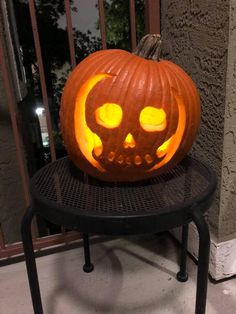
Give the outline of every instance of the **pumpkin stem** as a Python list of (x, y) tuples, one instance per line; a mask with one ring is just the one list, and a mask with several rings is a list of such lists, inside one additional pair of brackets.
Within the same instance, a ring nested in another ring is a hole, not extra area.
[(135, 49), (133, 53), (138, 56), (142, 57), (146, 59), (159, 61), (160, 60), (161, 42), (161, 38), (160, 34), (147, 34), (141, 39), (139, 43)]

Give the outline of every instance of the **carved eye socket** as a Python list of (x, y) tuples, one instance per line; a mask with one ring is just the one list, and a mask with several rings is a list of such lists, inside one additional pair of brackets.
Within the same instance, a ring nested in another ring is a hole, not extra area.
[(139, 121), (141, 126), (145, 131), (150, 132), (161, 131), (165, 129), (166, 127), (167, 122), (166, 121), (166, 114), (164, 110), (162, 109), (163, 108), (159, 109), (151, 106), (147, 106), (142, 110), (140, 114)]
[(120, 105), (113, 103), (105, 103), (95, 111), (95, 117), (98, 124), (103, 126), (109, 129), (111, 129), (115, 128), (119, 126), (122, 120), (123, 114), (122, 107), (121, 109)]

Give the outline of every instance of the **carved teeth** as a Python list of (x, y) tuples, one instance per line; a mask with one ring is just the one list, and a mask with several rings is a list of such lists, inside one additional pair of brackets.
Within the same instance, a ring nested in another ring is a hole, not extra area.
[(158, 149), (156, 152), (158, 158), (161, 158), (166, 155), (166, 152), (163, 150)]
[(110, 152), (108, 155), (108, 159), (111, 163), (114, 159), (115, 157), (115, 152)]
[(153, 158), (150, 156), (152, 155), (146, 154), (144, 158), (145, 158), (145, 161), (149, 164), (153, 162)]
[[(108, 156), (107, 157), (108, 161), (112, 162), (115, 160), (117, 163), (122, 164), (124, 163), (129, 166), (132, 164), (132, 160), (130, 156), (124, 157), (126, 156), (120, 155), (116, 158), (116, 156), (115, 152), (109, 152)], [(141, 165), (143, 162), (143, 160), (141, 156), (140, 155), (136, 155), (134, 158), (133, 163), (136, 165)], [(150, 154), (146, 154), (144, 157), (144, 161), (145, 160), (147, 164), (149, 164), (153, 162), (153, 158)]]
[(126, 157), (125, 161), (127, 165), (131, 165), (132, 164), (131, 159), (130, 157)]
[(122, 164), (124, 160), (124, 158), (121, 154), (117, 159), (117, 162), (120, 164)]
[(102, 146), (97, 146), (99, 147), (94, 147), (94, 150), (93, 150), (96, 157), (98, 157), (102, 154), (103, 148)]
[(142, 159), (141, 156), (137, 155), (136, 155), (134, 159), (134, 163), (137, 165), (140, 165), (142, 163)]
[(156, 151), (156, 154), (158, 158), (162, 158), (163, 157), (168, 153), (168, 149), (171, 145), (175, 139), (175, 135), (174, 135), (171, 137), (166, 141), (159, 147), (158, 148)]

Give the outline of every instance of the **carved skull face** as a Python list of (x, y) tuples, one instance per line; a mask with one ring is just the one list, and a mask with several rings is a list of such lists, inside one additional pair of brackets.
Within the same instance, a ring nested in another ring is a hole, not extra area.
[(86, 101), (86, 117), (87, 125), (95, 135), (96, 139), (92, 154), (94, 158), (101, 167), (107, 171), (130, 172), (130, 176), (142, 167), (142, 171), (151, 171), (158, 163), (162, 161), (168, 152), (168, 148), (177, 128), (179, 115), (178, 106), (175, 99), (170, 96), (168, 102), (172, 102), (177, 109), (173, 112), (173, 106), (164, 105), (161, 97), (161, 93), (157, 91), (153, 91), (149, 97), (145, 97), (136, 87), (136, 93), (133, 93), (133, 88), (131, 91), (116, 93), (119, 86), (119, 81), (116, 83), (118, 77), (114, 76), (105, 79), (94, 87), (89, 94)]

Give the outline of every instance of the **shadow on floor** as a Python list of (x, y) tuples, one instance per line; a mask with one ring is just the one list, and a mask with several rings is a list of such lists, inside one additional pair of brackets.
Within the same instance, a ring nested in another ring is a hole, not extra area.
[[(55, 270), (55, 274), (58, 278), (58, 283), (48, 298), (47, 307), (47, 314), (57, 314), (56, 310), (57, 302), (63, 294), (81, 309), (81, 304), (90, 313), (113, 313), (119, 301), (118, 309), (122, 313), (128, 313), (137, 310), (141, 313), (148, 313), (148, 309), (159, 308), (160, 304), (167, 304), (171, 294), (171, 289), (166, 288), (166, 294), (157, 294), (154, 298), (146, 293), (148, 297), (139, 301), (138, 297), (135, 303), (132, 300), (124, 302), (120, 302), (120, 295), (125, 279), (127, 284), (127, 278), (123, 278), (128, 275), (131, 279), (135, 276), (143, 276), (143, 268), (150, 267), (150, 271), (155, 275), (155, 270), (164, 273), (164, 276), (173, 282), (173, 287), (175, 290), (175, 272), (154, 260), (150, 256), (158, 254), (161, 260), (160, 252), (166, 258), (169, 256), (167, 251), (171, 244), (170, 238), (166, 233), (159, 236), (139, 236), (125, 237), (125, 243), (123, 239), (119, 239), (111, 246), (107, 245), (108, 238), (103, 238), (105, 244), (101, 242), (98, 244), (91, 241), (91, 257), (95, 267), (92, 273), (87, 274), (82, 272), (83, 260), (83, 254), (77, 252), (78, 263), (75, 269), (68, 269), (68, 260), (66, 256), (63, 257)], [(134, 287), (132, 285), (126, 289), (128, 294), (130, 289), (141, 289), (137, 294), (142, 293), (142, 286), (138, 287)], [(178, 309), (178, 304), (176, 304), (175, 310), (175, 314), (179, 314), (183, 312)], [(158, 272), (156, 284), (159, 285), (158, 276)], [(176, 256), (172, 259), (176, 262)], [(146, 280), (143, 277), (141, 282)], [(114, 241), (114, 237), (112, 237), (111, 241)], [(142, 247), (140, 255), (140, 246)], [(153, 243), (157, 243), (156, 247)], [(181, 288), (179, 292), (181, 295)]]

